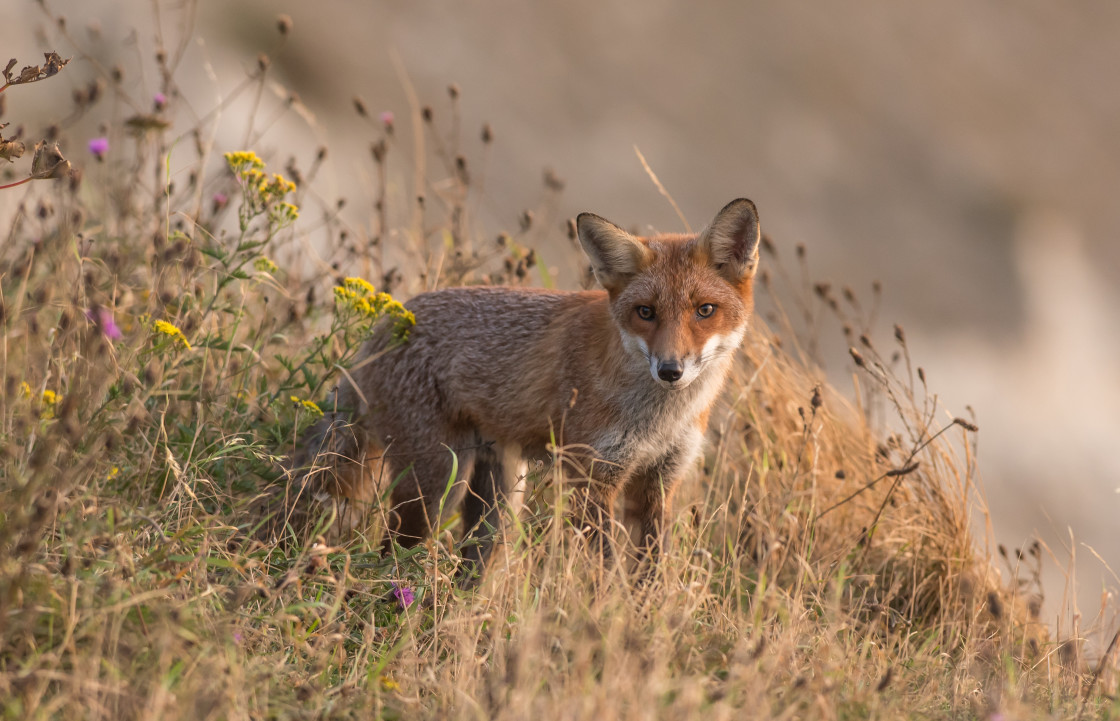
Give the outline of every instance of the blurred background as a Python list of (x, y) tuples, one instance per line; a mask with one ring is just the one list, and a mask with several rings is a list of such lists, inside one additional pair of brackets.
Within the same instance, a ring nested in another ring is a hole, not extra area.
[[(320, 144), (331, 150), (313, 191), (325, 202), (345, 196), (352, 223), (369, 225), (374, 171), (369, 148), (389, 112), (402, 164), (410, 157), (411, 120), (425, 104), (485, 188), (472, 221), (483, 237), (517, 226), (522, 209), (536, 208), (537, 252), (564, 287), (577, 285), (579, 261), (562, 229), (565, 219), (587, 209), (639, 230), (683, 231), (679, 217), (650, 181), (634, 153), (639, 148), (695, 229), (735, 196), (753, 198), (782, 258), (795, 269), (794, 247), (804, 243), (811, 275), (869, 299), (874, 280), (884, 288), (875, 331), (885, 347), (894, 322), (904, 326), (915, 363), (922, 366), (948, 413), (965, 416), (970, 405), (979, 426), (979, 468), (990, 507), (994, 541), (1013, 549), (1040, 537), (1063, 565), (1074, 554), (1082, 624), (1091, 623), (1105, 590), (1120, 587), (1120, 363), (1120, 4), (1105, 0), (1062, 6), (1038, 0), (912, 4), (867, 0), (832, 5), (591, 1), (454, 3), (243, 0), (235, 3), (128, 0), (53, 0), (46, 7), (67, 19), (62, 32), (32, 0), (12, 0), (0, 29), (4, 56), (32, 64), (51, 48), (76, 59), (59, 80), (10, 92), (3, 120), (26, 125), (31, 136), (58, 117), (58, 96), (119, 64), (133, 98), (150, 98), (160, 87), (151, 60), (158, 45), (183, 54), (178, 111), (195, 120), (221, 106), (217, 150), (238, 150), (248, 139), (262, 156), (311, 163)], [(821, 325), (825, 365), (840, 388), (851, 392), (850, 368), (838, 323)], [(274, 84), (263, 98), (220, 104), (256, 65), (259, 52), (269, 53)], [(1058, 616), (1067, 579), (1048, 558), (1044, 585), (1050, 621)], [(298, 94), (297, 110), (247, 130), (245, 118), (283, 105), (289, 90)], [(114, 117), (94, 111), (76, 124), (75, 137), (94, 137)], [(446, 118), (450, 83), (459, 88), (458, 111)], [(276, 30), (280, 12), (295, 22), (286, 40)], [(404, 204), (411, 195), (407, 183), (389, 189)], [(84, 145), (63, 150), (81, 166)], [(485, 122), (493, 129), (492, 145), (478, 137)], [(355, 113), (353, 97), (362, 97), (368, 117)]]

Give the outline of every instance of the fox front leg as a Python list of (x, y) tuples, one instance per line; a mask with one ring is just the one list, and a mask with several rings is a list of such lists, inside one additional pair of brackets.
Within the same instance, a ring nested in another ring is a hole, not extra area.
[(688, 449), (677, 449), (638, 471), (625, 487), (626, 513), (636, 526), (636, 555), (639, 567), (645, 566), (643, 573), (652, 572), (662, 552), (668, 548), (672, 498), (681, 478), (695, 456), (695, 452)]
[(624, 469), (619, 465), (598, 461), (593, 464), (587, 479), (577, 484), (576, 499), (573, 510), (573, 521), (575, 526), (585, 534), (589, 550), (600, 555), (606, 564), (613, 556), (612, 538), (613, 533), (615, 504), (619, 489), (625, 477)]

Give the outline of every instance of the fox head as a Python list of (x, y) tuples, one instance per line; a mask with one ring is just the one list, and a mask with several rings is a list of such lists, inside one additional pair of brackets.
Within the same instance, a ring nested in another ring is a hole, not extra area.
[(731, 355), (742, 341), (753, 306), (752, 283), (758, 262), (759, 224), (756, 208), (749, 199), (737, 199), (725, 206), (701, 233), (636, 237), (597, 215), (585, 212), (577, 217), (578, 238), (592, 265), (595, 276), (609, 294), (611, 311), (627, 352), (644, 359), (655, 382), (666, 388), (684, 388), (697, 379), (714, 361)]

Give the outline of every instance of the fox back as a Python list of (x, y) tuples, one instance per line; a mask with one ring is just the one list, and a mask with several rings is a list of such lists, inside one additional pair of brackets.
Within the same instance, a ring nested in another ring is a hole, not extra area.
[(580, 522), (595, 534), (609, 524), (620, 492), (639, 529), (639, 553), (646, 556), (660, 545), (672, 492), (697, 458), (710, 409), (722, 387), (752, 312), (752, 280), (756, 269), (759, 226), (754, 204), (744, 198), (728, 204), (705, 230), (697, 234), (636, 237), (596, 215), (584, 213), (577, 220), (579, 238), (603, 291), (566, 292), (494, 287), (455, 288), (421, 294), (406, 304), (417, 320), (407, 342), (393, 347), (389, 328), (378, 328), (336, 390), (335, 407), (307, 438), (303, 495), (334, 504), (341, 528), (358, 524), (388, 479), (393, 481), (387, 543), (413, 544), (429, 535), (443, 513), (462, 507), (466, 536), (463, 551), (467, 569), (481, 570), (500, 520), (500, 503), (529, 461), (553, 459), (552, 442), (574, 450), (572, 462), (583, 467), (571, 480), (583, 489)]

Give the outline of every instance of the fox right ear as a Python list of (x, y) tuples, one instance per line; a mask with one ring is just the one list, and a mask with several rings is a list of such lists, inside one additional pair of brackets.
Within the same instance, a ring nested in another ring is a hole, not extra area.
[(595, 275), (601, 285), (609, 291), (620, 288), (628, 279), (648, 265), (652, 254), (648, 247), (635, 237), (603, 218), (591, 213), (581, 213), (576, 220), (579, 240), (584, 251), (590, 260)]
[(753, 202), (744, 198), (739, 198), (726, 205), (717, 215), (710, 225), (700, 235), (700, 243), (707, 251), (709, 259), (731, 281), (753, 277), (758, 265), (758, 248), (760, 237), (760, 228), (757, 210)]

